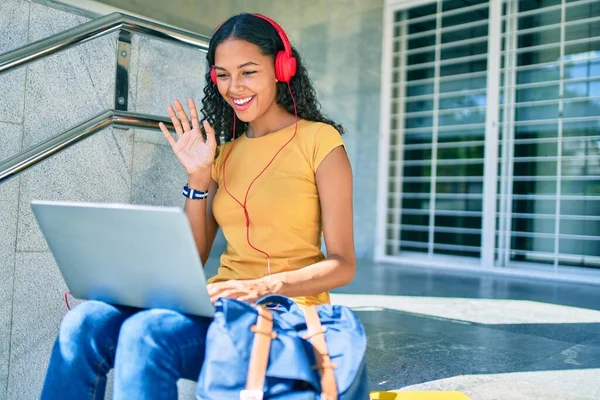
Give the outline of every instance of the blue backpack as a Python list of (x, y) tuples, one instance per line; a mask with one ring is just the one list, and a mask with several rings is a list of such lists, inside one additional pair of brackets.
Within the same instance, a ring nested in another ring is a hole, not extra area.
[(302, 400), (355, 400), (369, 399), (365, 358), (367, 341), (364, 329), (360, 321), (347, 307), (336, 305), (311, 306), (302, 311), (292, 300), (283, 296), (269, 295), (258, 301), (256, 306), (232, 299), (220, 299), (215, 302), (216, 311), (207, 335), (205, 360), (201, 371), (196, 390), (197, 399), (233, 399), (250, 400), (271, 399)]

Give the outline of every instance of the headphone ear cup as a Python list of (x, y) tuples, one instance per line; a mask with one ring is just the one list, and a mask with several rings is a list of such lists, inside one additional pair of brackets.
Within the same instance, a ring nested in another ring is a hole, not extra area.
[(289, 82), (295, 74), (297, 69), (297, 62), (295, 57), (289, 55), (284, 51), (279, 51), (276, 57), (275, 62), (275, 68), (276, 78), (280, 81), (285, 82)]
[(216, 86), (217, 84), (217, 76), (216, 71), (214, 67), (215, 66), (211, 67), (210, 76), (212, 81)]

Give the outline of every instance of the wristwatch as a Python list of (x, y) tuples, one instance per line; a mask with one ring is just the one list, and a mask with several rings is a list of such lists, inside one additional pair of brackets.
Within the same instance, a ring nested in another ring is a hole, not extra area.
[(189, 188), (187, 183), (183, 188), (183, 192), (182, 193), (184, 197), (195, 200), (202, 200), (207, 198), (209, 192), (207, 191), (201, 191)]

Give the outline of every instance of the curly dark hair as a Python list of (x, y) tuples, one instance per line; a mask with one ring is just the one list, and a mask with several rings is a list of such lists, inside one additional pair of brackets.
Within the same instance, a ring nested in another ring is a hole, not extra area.
[[(284, 45), (277, 31), (268, 21), (249, 13), (243, 13), (231, 17), (219, 27), (211, 39), (206, 57), (208, 65), (205, 73), (206, 82), (201, 112), (215, 130), (216, 136), (220, 137), (222, 141), (231, 141), (232, 137), (234, 110), (223, 98), (219, 92), (217, 87), (212, 81), (210, 75), (211, 68), (214, 64), (216, 47), (228, 38), (236, 38), (244, 40), (259, 46), (264, 55), (272, 56), (274, 61), (277, 52), (284, 49)], [(297, 72), (289, 83), (296, 102), (298, 118), (330, 124), (343, 134), (345, 129), (340, 125), (325, 117), (322, 113), (313, 84), (296, 49), (292, 45), (292, 53), (297, 61)], [(294, 115), (293, 102), (286, 82), (278, 82), (277, 87), (277, 97), (276, 102), (289, 112)], [(240, 137), (247, 128), (248, 124), (236, 118), (236, 137)]]

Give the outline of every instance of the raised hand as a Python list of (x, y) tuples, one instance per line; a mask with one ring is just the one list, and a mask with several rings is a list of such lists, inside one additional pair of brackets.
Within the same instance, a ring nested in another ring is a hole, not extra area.
[(188, 117), (179, 100), (175, 100), (175, 109), (169, 104), (168, 112), (176, 131), (177, 141), (162, 122), (158, 124), (178, 159), (190, 176), (199, 173), (209, 173), (214, 160), (217, 145), (214, 130), (207, 121), (203, 121), (203, 126), (206, 133), (206, 139), (204, 139), (200, 128), (200, 124), (196, 107), (193, 99), (188, 99), (188, 105), (190, 110), (191, 122), (191, 126)]

